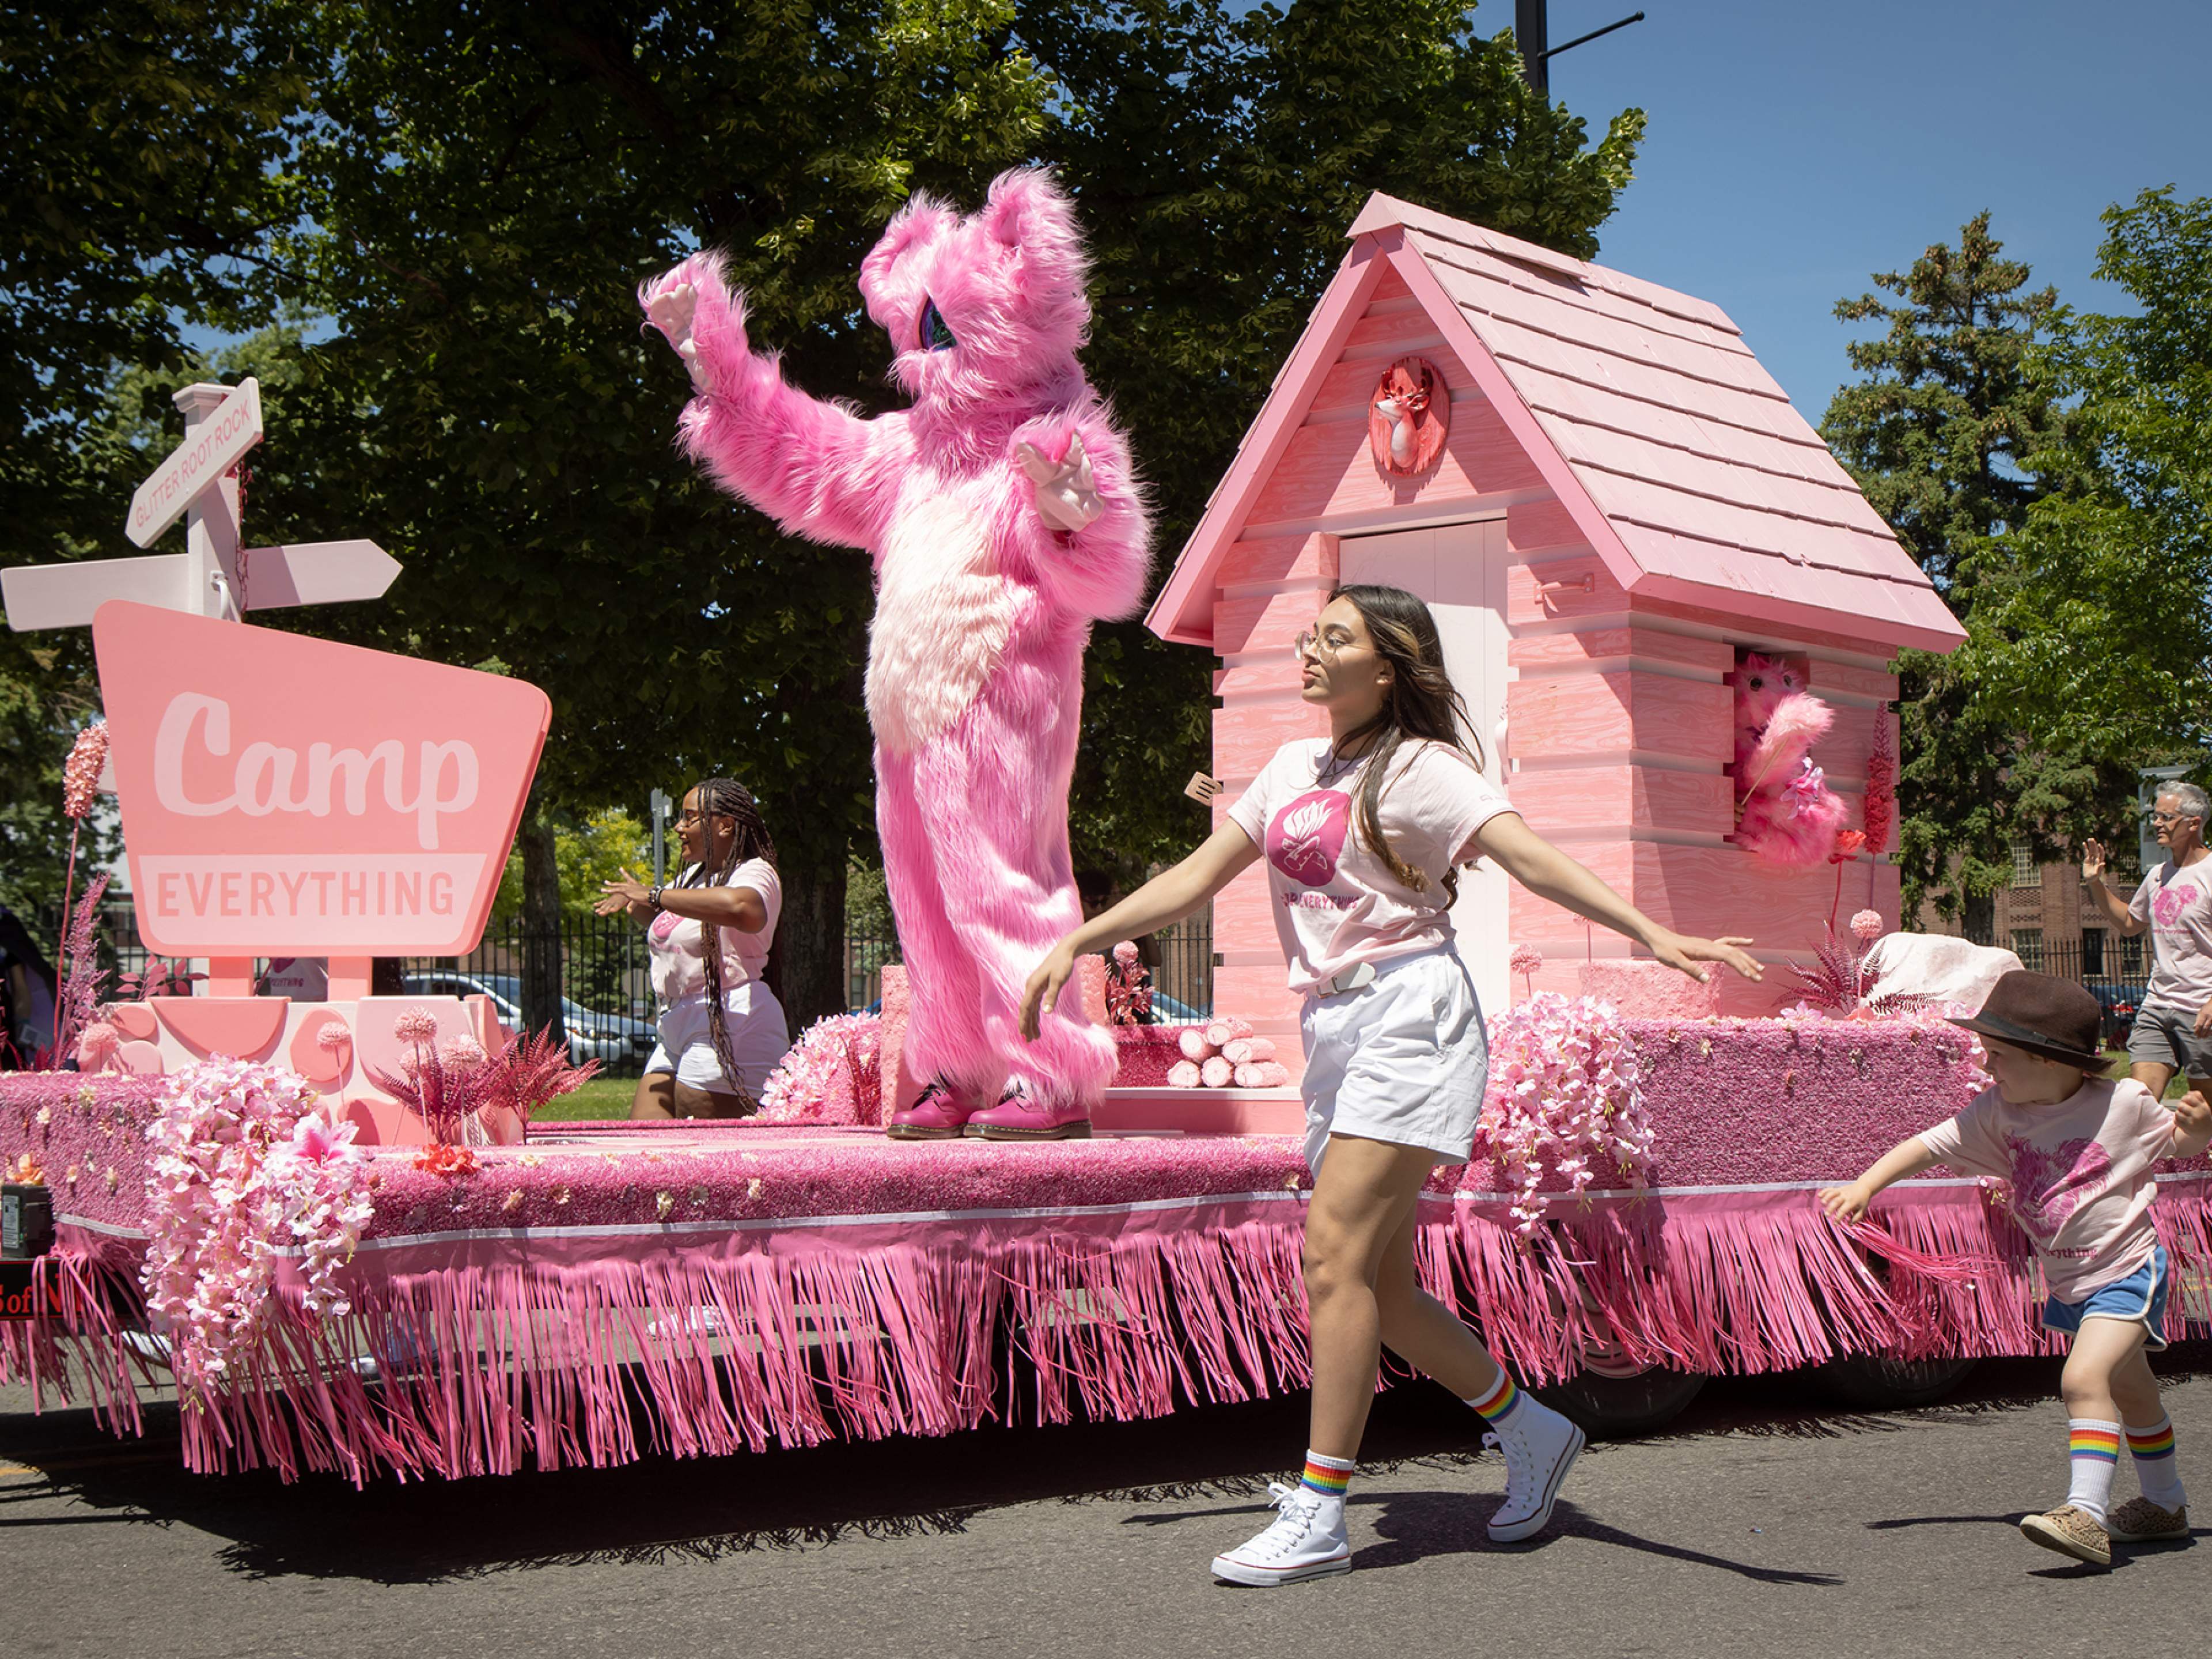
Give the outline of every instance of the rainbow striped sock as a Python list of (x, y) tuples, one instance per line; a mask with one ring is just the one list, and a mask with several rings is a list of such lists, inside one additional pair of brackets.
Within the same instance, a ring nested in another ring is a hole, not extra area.
[(2185, 1506), (2186, 1500), (2175, 1458), (2175, 1440), (2170, 1418), (2163, 1414), (2157, 1424), (2146, 1428), (2128, 1427), (2124, 1432), (2142, 1495), (2167, 1510), (2179, 1510)]
[(1356, 1466), (1356, 1460), (1334, 1458), (1309, 1449), (1301, 1481), (1303, 1486), (1323, 1496), (1341, 1500), (1346, 1495), (1352, 1474)]
[(2099, 1419), (2071, 1419), (2069, 1422), (2069, 1460), (2071, 1478), (2067, 1503), (2087, 1512), (2101, 1524), (2106, 1521), (2121, 1443), (2121, 1424)]
[(1513, 1413), (1521, 1402), (1522, 1394), (1509, 1374), (1499, 1365), (1497, 1380), (1491, 1390), (1482, 1396), (1469, 1399), (1465, 1401), (1495, 1428)]

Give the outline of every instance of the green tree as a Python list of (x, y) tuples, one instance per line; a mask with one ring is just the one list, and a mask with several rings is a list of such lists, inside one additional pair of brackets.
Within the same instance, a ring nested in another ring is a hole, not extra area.
[(1850, 361), (1864, 380), (1836, 393), (1821, 428), (1824, 437), (1966, 628), (1969, 642), (1948, 657), (1908, 650), (1899, 654), (1901, 746), (1899, 850), (1909, 915), (1928, 897), (1977, 939), (1991, 934), (1994, 890), (2011, 879), (2011, 845), (2026, 841), (2041, 855), (2055, 852), (2077, 819), (2109, 798), (2115, 766), (2081, 743), (2036, 744), (2024, 730), (2016, 708), (1987, 688), (1988, 664), (2010, 648), (2002, 625), (1978, 603), (1990, 580), (2004, 580), (2020, 556), (2020, 528), (2053, 483), (2028, 469), (2029, 458), (2058, 441), (2067, 425), (2055, 380), (2036, 347), (2046, 338), (2057, 307), (2054, 289), (2028, 290), (2029, 267), (2005, 258), (1985, 212), (1964, 225), (1958, 245), (1934, 244), (1906, 270), (1873, 277), (1897, 302), (1870, 294), (1837, 305), (1840, 319), (1884, 324), (1882, 334), (1849, 344)]
[[(269, 234), (295, 210), (283, 166), (303, 118), (305, 84), (285, 13), (180, 0), (119, 0), (90, 21), (82, 8), (33, 4), (0, 11), (0, 564), (124, 555), (123, 510), (139, 477), (129, 445), (113, 443), (117, 397), (146, 394), (149, 381), (118, 381), (126, 366), (173, 375), (187, 366), (186, 331), (195, 326), (246, 331), (273, 316), (281, 275), (266, 258)], [(98, 708), (88, 633), (72, 629), (24, 635), (0, 630), (0, 899), (23, 904), (58, 899), (67, 826), (59, 811), (59, 771), (74, 732)]]
[[(1188, 536), (1346, 248), (1344, 231), (1376, 189), (1580, 256), (1596, 252), (1596, 231), (1628, 181), (1644, 116), (1625, 111), (1593, 146), (1581, 120), (1527, 86), (1510, 41), (1481, 39), (1465, 5), (1438, 0), (1380, 7), (1366, 0), (1318, 0), (1247, 9), (1210, 0), (1128, 0), (1092, 8), (1023, 2), (1018, 29), (1055, 88), (1043, 151), (1075, 187), (1094, 252), (1097, 323), (1085, 364), (1132, 432), (1139, 464), (1155, 492), (1158, 562), (1163, 576)], [(1102, 626), (1093, 634), (1072, 828), (1078, 867), (1129, 885), (1150, 864), (1179, 855), (1206, 833), (1208, 818), (1180, 794), (1182, 779), (1206, 765), (1211, 661), (1203, 653), (1161, 642), (1135, 621)]]
[(2059, 313), (2046, 356), (2051, 374), (2078, 401), (2072, 418), (2034, 460), (2047, 474), (2073, 480), (2074, 488), (2034, 504), (2025, 536), (2029, 552), (1984, 601), (2012, 643), (2003, 659), (1990, 665), (1994, 685), (2048, 742), (2067, 741), (2136, 763), (2207, 763), (2212, 755), (2212, 197), (2181, 201), (2169, 186), (2107, 210), (2097, 275), (2120, 286), (2134, 306), (2131, 314)]
[[(918, 185), (963, 195), (1030, 150), (1044, 94), (995, 0), (843, 0), (739, 9), (690, 1), (641, 13), (574, 4), (501, 3), (464, 12), (369, 1), (317, 10), (315, 125), (298, 161), (313, 224), (285, 245), (337, 332), (305, 354), (306, 412), (289, 439), (304, 463), (264, 492), (277, 516), (374, 532), (408, 567), (385, 605), (334, 621), (362, 639), (465, 662), (495, 656), (553, 696), (556, 725), (522, 839), (532, 927), (557, 925), (557, 816), (730, 772), (759, 793), (781, 851), (787, 898), (781, 929), (787, 1001), (798, 1022), (842, 1005), (842, 893), (848, 848), (872, 843), (870, 749), (858, 691), (871, 578), (861, 556), (793, 542), (712, 487), (672, 450), (684, 376), (672, 356), (640, 335), (634, 284), (703, 244), (723, 248), (749, 297), (757, 338), (789, 348), (810, 390), (881, 405), (888, 350), (854, 302), (856, 267), (887, 216)], [(533, 1024), (550, 1010), (550, 962), (526, 975)]]

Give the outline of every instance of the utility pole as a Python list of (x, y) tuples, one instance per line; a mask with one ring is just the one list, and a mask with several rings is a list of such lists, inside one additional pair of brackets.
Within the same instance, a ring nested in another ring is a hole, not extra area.
[(1583, 34), (1553, 48), (1548, 45), (1547, 0), (1516, 0), (1515, 38), (1523, 59), (1525, 78), (1532, 88), (1548, 94), (1548, 58), (1645, 19), (1645, 13), (1640, 10), (1629, 16)]
[(1516, 0), (1515, 37), (1523, 59), (1525, 77), (1530, 86), (1540, 92), (1548, 92), (1547, 0)]

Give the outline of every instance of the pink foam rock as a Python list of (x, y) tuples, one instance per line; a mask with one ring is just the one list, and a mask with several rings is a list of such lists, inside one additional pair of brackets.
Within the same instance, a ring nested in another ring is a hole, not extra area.
[(1668, 966), (1650, 959), (1619, 958), (1586, 963), (1579, 968), (1581, 994), (1610, 1003), (1624, 1018), (1637, 1019), (1695, 1019), (1717, 1018), (1721, 1011), (1718, 975), (1703, 984)]

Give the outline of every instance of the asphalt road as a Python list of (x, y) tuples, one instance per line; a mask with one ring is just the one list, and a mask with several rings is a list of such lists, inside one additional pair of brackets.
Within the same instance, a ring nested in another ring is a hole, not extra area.
[[(2054, 1361), (1985, 1363), (1943, 1407), (1881, 1416), (1844, 1415), (1790, 1378), (1718, 1383), (1661, 1436), (1593, 1447), (1567, 1486), (1553, 1534), (1527, 1547), (1493, 1547), (1482, 1530), (1503, 1483), (1464, 1409), (1424, 1384), (1383, 1396), (1352, 1500), (1353, 1573), (1269, 1592), (1213, 1586), (1208, 1559), (1259, 1528), (1264, 1478), (1295, 1465), (1303, 1449), (1302, 1400), (1184, 1413), (1158, 1424), (980, 1432), (943, 1441), (820, 1449), (749, 1458), (355, 1491), (332, 1480), (195, 1479), (179, 1471), (173, 1409), (156, 1407), (147, 1441), (115, 1443), (77, 1412), (31, 1417), (23, 1389), (0, 1390), (0, 1653), (15, 1656), (465, 1656), (466, 1659), (731, 1655), (882, 1659), (935, 1654), (1091, 1656), (1456, 1654), (2055, 1656), (2197, 1644), (2209, 1623), (2194, 1545), (2142, 1551), (2099, 1576), (2025, 1543), (2014, 1522), (2063, 1498), (2066, 1456)], [(2191, 1347), (2166, 1360), (2183, 1465), (2212, 1504), (2212, 1349)]]

